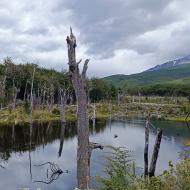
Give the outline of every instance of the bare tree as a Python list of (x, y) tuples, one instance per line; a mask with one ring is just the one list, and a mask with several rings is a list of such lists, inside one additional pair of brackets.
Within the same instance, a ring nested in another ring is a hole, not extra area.
[(26, 98), (27, 91), (28, 83), (28, 78), (26, 81), (24, 93), (24, 97), (23, 99), (25, 102)]
[(149, 140), (149, 135), (150, 121), (150, 114), (149, 114), (146, 121), (145, 134), (145, 141), (144, 156), (144, 175), (145, 177), (148, 176), (148, 154)]
[(20, 88), (17, 88), (15, 84), (15, 78), (13, 78), (13, 110), (15, 110), (17, 101), (17, 96), (20, 91)]
[(29, 160), (30, 176), (32, 180), (32, 164), (31, 151), (32, 139), (33, 123), (33, 92), (34, 80), (36, 68), (35, 64), (34, 66), (31, 80), (30, 98), (30, 137), (29, 152)]
[[(9, 58), (8, 58), (4, 60), (5, 69), (4, 76), (3, 76), (1, 80), (0, 78), (0, 96), (3, 100), (4, 102), (5, 95), (5, 91), (7, 76), (7, 61), (9, 61)], [(2, 106), (0, 108), (4, 107), (3, 106), (3, 102), (2, 101), (0, 106)]]
[(157, 130), (157, 135), (155, 143), (153, 152), (151, 162), (149, 169), (149, 177), (151, 177), (155, 175), (156, 164), (157, 162), (159, 152), (162, 136), (162, 130), (160, 129)]
[(75, 48), (77, 47), (76, 40), (71, 28), (70, 29), (70, 36), (67, 36), (66, 41), (67, 41), (69, 66), (69, 74), (75, 91), (77, 102), (78, 109), (77, 112), (77, 128), (78, 138), (77, 159), (77, 172), (78, 188), (82, 189), (86, 189), (89, 187), (90, 179), (90, 160), (92, 149), (97, 148), (103, 148), (100, 144), (90, 143), (89, 138), (89, 122), (87, 110), (88, 101), (86, 89), (87, 84), (86, 83), (86, 73), (88, 66), (89, 59), (86, 59), (83, 68), (82, 72), (80, 75), (79, 68), (79, 64), (81, 61), (81, 59), (78, 63), (76, 60), (76, 55)]
[(160, 147), (162, 136), (162, 130), (158, 128), (157, 131), (157, 135), (155, 143), (154, 148), (150, 165), (149, 170), (148, 169), (148, 157), (149, 151), (148, 153), (149, 145), (149, 135), (150, 127), (155, 127), (151, 124), (150, 119), (150, 112), (147, 117), (145, 131), (145, 140), (144, 157), (144, 177), (148, 176), (150, 177), (154, 176), (155, 172), (156, 166), (157, 161)]
[(33, 71), (31, 82), (31, 86), (30, 99), (30, 123), (32, 123), (32, 119), (33, 109), (33, 87), (35, 74), (36, 66), (34, 66)]

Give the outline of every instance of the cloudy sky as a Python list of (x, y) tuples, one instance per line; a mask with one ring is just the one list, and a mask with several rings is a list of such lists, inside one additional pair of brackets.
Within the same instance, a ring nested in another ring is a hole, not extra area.
[(190, 0), (16, 0), (12, 1), (4, 0), (0, 0), (0, 60), (7, 56), (11, 56), (15, 62), (37, 62), (41, 67), (54, 68), (58, 70), (67, 69), (67, 52), (65, 39), (69, 31), (69, 26), (72, 26), (78, 41), (77, 54), (78, 59), (83, 59), (90, 58), (88, 75), (101, 77), (113, 74), (128, 74), (140, 72), (155, 65), (190, 54)]

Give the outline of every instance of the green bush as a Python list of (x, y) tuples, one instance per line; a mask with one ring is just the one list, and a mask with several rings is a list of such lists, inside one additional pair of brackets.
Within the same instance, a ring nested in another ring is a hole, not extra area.
[(97, 180), (103, 184), (100, 190), (190, 190), (190, 158), (182, 161), (174, 167), (172, 163), (173, 162), (169, 162), (170, 169), (168, 171), (164, 171), (162, 175), (158, 176), (148, 177), (144, 178), (143, 176), (139, 176), (135, 174), (135, 165), (130, 156), (130, 152), (120, 148), (113, 148), (113, 151), (110, 156), (105, 157), (107, 161), (104, 172), (107, 176), (106, 178), (98, 177)]
[(25, 101), (23, 106), (24, 110), (25, 113), (29, 114), (30, 112), (30, 103), (27, 101)]
[(190, 104), (186, 104), (182, 106), (181, 111), (185, 113), (186, 114), (190, 113)]
[(60, 110), (58, 108), (54, 108), (52, 111), (52, 113), (56, 115), (60, 115)]
[(135, 176), (135, 169), (134, 162), (132, 162), (131, 156), (129, 151), (128, 151), (123, 148), (112, 148), (113, 152), (109, 152), (109, 156), (106, 156), (105, 158), (107, 162), (105, 163), (107, 163), (104, 170), (107, 176), (107, 178), (98, 177), (97, 180), (103, 184), (103, 186), (99, 189), (104, 190), (122, 190), (133, 189), (133, 183)]

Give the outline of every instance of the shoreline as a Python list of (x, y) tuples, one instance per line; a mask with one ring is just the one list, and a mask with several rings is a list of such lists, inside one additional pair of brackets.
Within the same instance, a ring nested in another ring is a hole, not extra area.
[[(148, 114), (147, 110), (151, 110), (152, 112), (151, 111), (152, 118), (155, 118), (159, 120), (174, 121), (188, 122), (190, 121), (190, 117), (188, 117), (186, 121), (186, 116), (182, 115), (183, 116), (176, 115), (175, 117), (174, 113), (170, 114), (167, 113), (167, 110), (162, 111), (160, 114), (156, 113), (156, 107), (154, 110), (151, 105), (151, 107), (144, 109), (144, 104), (136, 105), (136, 104), (116, 105), (102, 104), (98, 103), (97, 105), (96, 103), (96, 119), (100, 120), (102, 119), (106, 120), (111, 118), (112, 119), (124, 118), (135, 117), (139, 116), (142, 117), (146, 118), (147, 112)], [(3, 110), (0, 111), (0, 125), (6, 125), (17, 124), (21, 123), (24, 124), (28, 124), (30, 120), (29, 115), (24, 109), (23, 107), (17, 107), (16, 109), (11, 111), (7, 109)], [(53, 121), (61, 121), (60, 113), (59, 109), (56, 107), (50, 112), (49, 110), (45, 109), (44, 110), (40, 109), (35, 109), (33, 113), (33, 122), (36, 123), (45, 123)], [(66, 111), (66, 121), (76, 121), (77, 118), (76, 113), (76, 106), (74, 105), (70, 105), (72, 106), (67, 106)], [(89, 119), (93, 119), (93, 114), (92, 105), (89, 109)]]

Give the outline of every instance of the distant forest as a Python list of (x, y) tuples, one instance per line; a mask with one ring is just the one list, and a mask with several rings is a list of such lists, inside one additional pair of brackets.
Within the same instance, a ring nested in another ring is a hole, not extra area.
[(140, 73), (129, 75), (114, 75), (106, 77), (103, 79), (114, 84), (115, 86), (120, 87), (123, 89), (127, 89), (128, 93), (131, 94), (140, 94), (145, 95), (172, 96), (189, 96), (190, 94), (190, 63), (185, 63), (187, 64), (182, 64), (166, 68), (162, 68), (158, 70), (152, 71), (145, 71)]
[[(23, 101), (30, 101), (30, 94), (32, 79), (35, 69), (34, 84), (33, 90), (34, 96), (34, 105), (38, 104), (51, 107), (54, 104), (59, 103), (59, 90), (67, 90), (69, 93), (69, 102), (76, 102), (75, 98), (74, 91), (70, 82), (70, 79), (67, 71), (63, 71), (59, 72), (53, 69), (49, 69), (41, 68), (38, 65), (30, 63), (22, 64), (14, 64), (11, 58), (7, 57), (0, 66), (0, 103), (1, 107), (3, 107), (11, 104), (13, 105)], [(190, 89), (189, 85), (175, 84), (162, 84), (138, 86), (131, 86), (129, 87), (125, 85), (119, 87), (113, 83), (102, 79), (94, 78), (88, 80), (87, 93), (88, 91), (89, 102), (110, 101), (110, 100), (115, 101), (117, 100), (119, 94), (124, 95), (143, 95), (148, 96), (148, 95), (171, 96), (183, 96), (190, 97)]]
[[(0, 66), (0, 101), (1, 107), (12, 104), (13, 106), (18, 103), (24, 101), (29, 102), (30, 98), (33, 75), (34, 73), (34, 85), (33, 87), (34, 105), (42, 105), (50, 107), (54, 104), (59, 104), (59, 91), (62, 90), (66, 91), (69, 95), (68, 101), (74, 102), (76, 101), (74, 91), (70, 81), (69, 74), (65, 71), (58, 72), (53, 69), (47, 69), (38, 67), (38, 65), (30, 63), (22, 64), (14, 64), (11, 58), (7, 57), (4, 61)], [(94, 102), (105, 100), (112, 100), (116, 99), (117, 95), (117, 88), (112, 84), (107, 82), (100, 79), (94, 79), (88, 80), (87, 93), (88, 91), (89, 101)]]

